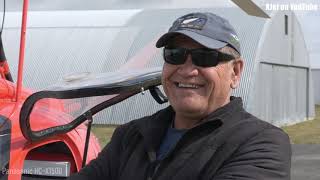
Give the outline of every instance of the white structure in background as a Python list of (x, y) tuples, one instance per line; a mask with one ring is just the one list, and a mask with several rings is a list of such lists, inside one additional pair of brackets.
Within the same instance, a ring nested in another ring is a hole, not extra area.
[[(264, 120), (279, 126), (299, 122), (315, 117), (313, 94), (308, 55), (300, 26), (294, 14), (289, 11), (282, 11), (272, 15), (270, 20), (249, 16), (238, 8), (209, 8), (207, 9), (166, 9), (132, 10), (84, 11), (63, 11), (31, 12), (28, 18), (29, 24), (27, 34), (27, 43), (25, 69), (25, 85), (37, 89), (41, 89), (55, 82), (65, 74), (88, 71), (99, 73), (116, 70), (132, 58), (141, 59), (151, 58), (150, 63), (146, 66), (161, 66), (163, 62), (160, 50), (153, 48), (156, 39), (165, 32), (176, 18), (187, 13), (197, 11), (210, 11), (227, 18), (237, 31), (242, 45), (242, 54), (246, 63), (241, 85), (233, 94), (242, 97), (244, 101), (244, 108), (253, 114)], [(147, 92), (145, 96), (137, 95), (95, 116), (95, 123), (102, 124), (122, 124), (139, 117), (150, 114), (168, 105), (158, 105)], [(20, 15), (12, 12), (7, 14), (6, 25), (3, 34), (4, 47), (14, 77), (16, 74), (16, 66), (18, 58)]]
[(314, 94), (315, 104), (320, 105), (320, 68), (315, 68), (311, 70), (312, 74), (313, 81), (314, 87)]
[(272, 14), (272, 19), (267, 21), (264, 26), (264, 30), (261, 35), (259, 45), (256, 52), (255, 60), (256, 64), (255, 73), (256, 77), (253, 84), (252, 94), (248, 104), (248, 110), (261, 118), (277, 124), (291, 124), (314, 117), (314, 107), (313, 90), (308, 51), (307, 51), (303, 35), (300, 26), (294, 13), (289, 11), (281, 11)]

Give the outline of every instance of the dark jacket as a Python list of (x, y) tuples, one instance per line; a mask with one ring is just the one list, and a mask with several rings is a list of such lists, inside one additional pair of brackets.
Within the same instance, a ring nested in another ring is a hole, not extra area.
[(100, 179), (109, 180), (171, 180), (225, 180), (229, 179), (244, 180), (290, 180), (291, 147), (288, 136), (280, 129), (270, 124), (258, 119), (245, 111), (242, 106), (242, 102), (241, 98), (234, 98), (230, 103), (212, 113), (199, 125), (187, 131), (178, 142), (172, 151), (160, 162), (156, 160), (156, 152), (158, 149), (169, 125), (174, 116), (173, 108), (169, 107), (154, 114), (154, 115), (142, 118), (121, 126), (116, 129), (109, 144), (103, 149), (99, 156), (77, 174), (72, 176), (71, 179), (83, 180), (87, 179), (96, 180)]

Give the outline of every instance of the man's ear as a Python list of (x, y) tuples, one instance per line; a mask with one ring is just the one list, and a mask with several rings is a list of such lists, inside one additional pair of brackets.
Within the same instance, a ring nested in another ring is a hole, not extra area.
[(243, 69), (244, 63), (242, 59), (240, 58), (237, 59), (232, 62), (233, 64), (232, 80), (230, 86), (233, 89), (237, 88), (239, 85), (240, 80)]

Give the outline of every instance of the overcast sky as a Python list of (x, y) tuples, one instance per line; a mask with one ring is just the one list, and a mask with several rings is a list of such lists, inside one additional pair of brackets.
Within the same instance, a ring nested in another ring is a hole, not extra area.
[[(235, 7), (232, 1), (224, 0), (30, 0), (29, 9), (34, 11), (55, 10), (95, 10), (114, 9), (159, 8), (191, 7), (203, 7), (230, 6)], [(313, 11), (295, 11), (300, 21), (300, 22), (310, 56), (311, 66), (314, 68), (320, 68), (320, 38), (318, 34), (320, 33), (320, 0), (252, 0), (263, 9), (266, 9), (266, 4), (301, 4), (301, 3), (317, 5), (319, 10)], [(6, 0), (6, 9), (9, 11), (21, 11), (22, 7), (21, 0)], [(1, 11), (3, 8), (3, 0), (0, 3)]]

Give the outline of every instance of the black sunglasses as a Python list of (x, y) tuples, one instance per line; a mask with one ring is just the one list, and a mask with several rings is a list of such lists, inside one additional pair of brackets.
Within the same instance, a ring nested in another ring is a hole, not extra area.
[(219, 62), (225, 61), (229, 61), (236, 58), (231, 55), (220, 52), (216, 50), (204, 48), (194, 49), (179, 48), (175, 48), (165, 47), (163, 51), (163, 55), (165, 62), (166, 62), (173, 65), (179, 65), (184, 64), (187, 58), (188, 54), (190, 54), (191, 55), (193, 64), (200, 67), (212, 67), (216, 66)]

